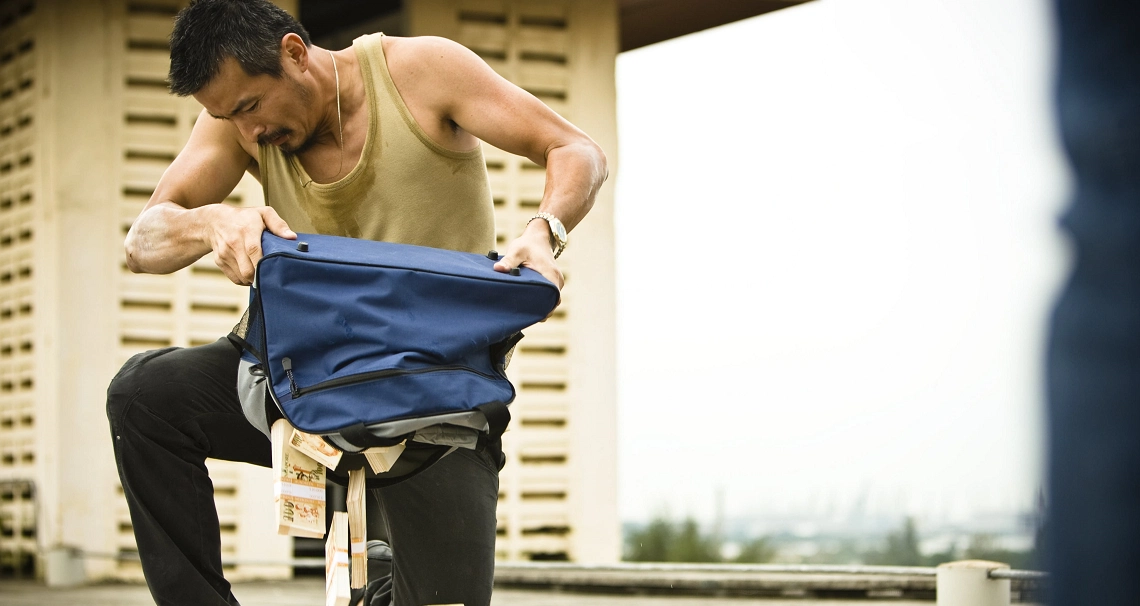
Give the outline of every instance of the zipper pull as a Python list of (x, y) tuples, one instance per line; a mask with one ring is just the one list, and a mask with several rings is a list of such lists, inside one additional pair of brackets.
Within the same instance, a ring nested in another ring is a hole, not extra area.
[(299, 396), (299, 389), (296, 384), (293, 376), (291, 358), (285, 356), (281, 362), (289, 380), (291, 396), (295, 399)]

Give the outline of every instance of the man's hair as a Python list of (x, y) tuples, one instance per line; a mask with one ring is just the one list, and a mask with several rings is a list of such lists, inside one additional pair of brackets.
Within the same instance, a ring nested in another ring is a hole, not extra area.
[(207, 85), (218, 73), (223, 62), (232, 56), (247, 75), (254, 76), (265, 74), (278, 78), (282, 73), (280, 50), (281, 39), (288, 33), (294, 33), (301, 37), (306, 46), (311, 46), (310, 36), (304, 27), (285, 11), (266, 0), (194, 0), (176, 16), (170, 42), (170, 91), (177, 96), (193, 95)]

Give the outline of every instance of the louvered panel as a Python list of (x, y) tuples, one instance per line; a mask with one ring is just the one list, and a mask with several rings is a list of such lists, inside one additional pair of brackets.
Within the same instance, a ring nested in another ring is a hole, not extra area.
[(178, 132), (171, 128), (152, 122), (142, 122), (135, 124), (130, 124), (123, 130), (123, 141), (128, 159), (141, 152), (151, 158), (162, 156), (167, 162), (171, 161), (184, 144)]
[(133, 50), (127, 54), (126, 73), (128, 81), (158, 83), (165, 81), (169, 70), (169, 57), (167, 53), (161, 51), (141, 50)]
[[(142, 43), (149, 43), (156, 47), (166, 47), (173, 28), (173, 22), (170, 16), (151, 14), (130, 14), (126, 20), (126, 31), (129, 45), (138, 46)], [(177, 9), (172, 8), (171, 14)]]
[(205, 317), (201, 314), (194, 314), (189, 323), (188, 332), (188, 340), (190, 345), (198, 345), (211, 343), (228, 334), (237, 322), (232, 315), (219, 315), (213, 318)]
[[(10, 478), (6, 475), (0, 475), (0, 569), (6, 576), (27, 575), (32, 572), (31, 567), (38, 549), (36, 540), (37, 528), (35, 513), (35, 491), (32, 482), (22, 479)], [(0, 444), (0, 470), (10, 467), (5, 463), (9, 460), (19, 461), (18, 451), (11, 445)]]
[(517, 548), (524, 558), (531, 559), (563, 559), (568, 551), (570, 546), (568, 537), (532, 536), (523, 536), (518, 539)]
[(175, 124), (176, 117), (181, 110), (182, 101), (168, 94), (164, 89), (156, 87), (129, 87), (124, 94), (125, 112), (128, 124), (135, 122), (149, 122), (171, 126)]
[(553, 501), (549, 503), (531, 505), (528, 512), (520, 516), (519, 520), (521, 535), (525, 537), (530, 536), (534, 537), (559, 538), (564, 536), (569, 532), (570, 522), (570, 517), (567, 513), (564, 505)]
[(168, 313), (158, 314), (148, 314), (124, 312), (120, 316), (121, 327), (121, 340), (125, 344), (137, 343), (143, 349), (147, 349), (166, 346), (174, 344), (173, 329), (173, 320)]
[(528, 499), (527, 504), (527, 510), (519, 516), (520, 531), (527, 528), (536, 528), (548, 525), (555, 526), (562, 526), (567, 525), (570, 518), (567, 511), (565, 503), (557, 499)]
[(462, 23), (474, 20), (486, 20), (493, 19), (498, 22), (505, 22), (509, 2), (502, 0), (461, 0), (453, 5), (456, 11), (452, 16)]
[(173, 281), (164, 276), (155, 276), (123, 272), (120, 283), (120, 299), (127, 305), (134, 302), (163, 302), (169, 307), (173, 298), (175, 287)]
[(511, 366), (514, 370), (521, 388), (526, 389), (565, 389), (568, 384), (568, 369), (562, 360), (547, 361), (543, 360), (535, 360), (531, 357), (523, 355), (521, 360), (512, 362)]
[(492, 195), (498, 199), (503, 199), (505, 192), (509, 187), (510, 175), (501, 169), (497, 168), (488, 170), (488, 177), (491, 188)]
[(215, 342), (220, 338), (218, 334), (227, 334), (232, 328), (235, 323), (230, 323), (225, 325), (219, 324), (203, 328), (192, 326), (187, 330), (186, 343), (188, 347), (196, 347), (211, 344)]
[(539, 96), (553, 97), (559, 99), (564, 98), (567, 93), (568, 83), (568, 76), (565, 69), (561, 66), (542, 62), (521, 62), (517, 70), (517, 82), (519, 86)]
[[(147, 198), (140, 195), (124, 195), (118, 206), (118, 213), (120, 229), (124, 237), (146, 203)], [(125, 264), (122, 270), (126, 271)]]
[(31, 243), (34, 236), (34, 215), (31, 208), (38, 195), (35, 176), (41, 168), (35, 127), (36, 117), (35, 103), (40, 93), (35, 4), (30, 2), (5, 2), (0, 5), (0, 182), (0, 576), (30, 575), (37, 550), (36, 495), (31, 479), (36, 477), (37, 450), (36, 431), (36, 390), (33, 334), (35, 311), (32, 298), (34, 279), (34, 258)]
[(560, 495), (565, 496), (569, 490), (568, 470), (562, 469), (555, 469), (551, 470), (537, 469), (532, 466), (528, 466), (519, 470), (519, 481), (518, 485), (523, 498), (531, 498), (548, 497)]
[(246, 300), (244, 296), (234, 296), (236, 289), (228, 288), (220, 288), (216, 285), (211, 285), (211, 289), (194, 290), (190, 310), (194, 316), (206, 319), (221, 316), (228, 321), (238, 317), (245, 308)]
[(151, 162), (140, 160), (124, 162), (123, 167), (122, 185), (124, 189), (140, 191), (153, 191), (162, 175), (167, 165), (157, 162)]
[(528, 60), (541, 60), (560, 65), (565, 65), (569, 45), (567, 32), (563, 28), (551, 27), (528, 27), (524, 26), (519, 28), (518, 34), (515, 43), (520, 55), (520, 59), (524, 62)]
[(569, 411), (568, 397), (564, 394), (554, 393), (533, 393), (527, 395), (524, 401), (517, 401), (511, 404), (512, 416), (517, 416), (539, 418), (565, 418)]
[[(247, 300), (248, 289), (237, 286), (228, 281), (220, 271), (214, 271), (210, 268), (192, 273), (190, 282), (192, 295), (191, 309), (193, 310), (198, 303), (204, 306), (226, 306), (231, 315), (238, 314), (242, 311)], [(207, 309), (204, 311), (217, 312), (217, 309)], [(212, 267), (213, 262), (209, 262)]]
[(523, 24), (542, 24), (547, 25), (556, 24), (560, 29), (565, 29), (568, 7), (568, 3), (564, 1), (534, 0), (523, 0), (518, 2), (514, 6), (518, 13)]
[(537, 203), (542, 199), (545, 186), (545, 171), (540, 167), (535, 166), (527, 161), (522, 161), (523, 163), (519, 172), (516, 178), (519, 198), (519, 203), (533, 202)]
[(565, 322), (558, 319), (553, 318), (544, 322), (529, 327), (524, 331), (526, 336), (523, 341), (527, 347), (565, 347), (568, 339), (568, 328)]
[(121, 311), (120, 316), (119, 343), (121, 347), (130, 350), (129, 355), (173, 345), (174, 320), (169, 310), (156, 305), (153, 309), (140, 308), (136, 311)]
[(569, 443), (566, 437), (554, 438), (546, 436), (530, 436), (534, 431), (519, 431), (512, 436), (518, 443), (520, 461), (525, 465), (563, 465), (568, 457), (569, 449)]
[(486, 18), (493, 14), (478, 14), (478, 16), (488, 20), (478, 21), (471, 19), (461, 21), (459, 32), (459, 41), (478, 54), (489, 56), (500, 61), (507, 55), (507, 33), (501, 24)]

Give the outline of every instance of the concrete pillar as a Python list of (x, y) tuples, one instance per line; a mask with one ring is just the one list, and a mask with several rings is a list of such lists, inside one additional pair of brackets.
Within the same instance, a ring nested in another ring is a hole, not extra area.
[(1009, 606), (1011, 599), (1011, 584), (1009, 579), (989, 579), (990, 570), (1009, 569), (1008, 564), (977, 560), (970, 560), (945, 563), (937, 567), (936, 594), (937, 606)]

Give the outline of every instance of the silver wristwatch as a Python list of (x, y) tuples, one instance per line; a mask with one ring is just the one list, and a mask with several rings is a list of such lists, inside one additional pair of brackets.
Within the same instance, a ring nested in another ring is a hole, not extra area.
[(545, 212), (539, 212), (528, 221), (527, 226), (532, 220), (541, 218), (546, 221), (557, 243), (554, 253), (554, 257), (556, 260), (564, 250), (568, 241), (566, 229), (560, 220), (552, 214)]

